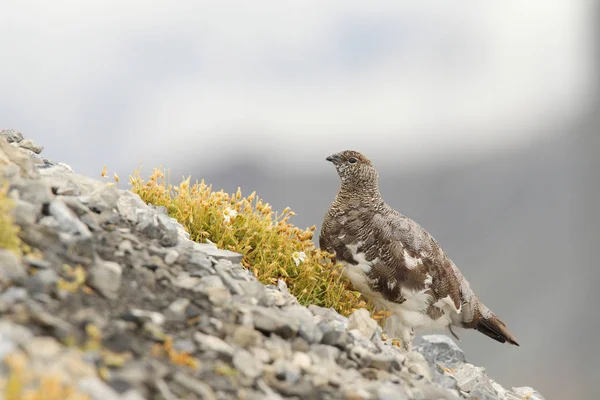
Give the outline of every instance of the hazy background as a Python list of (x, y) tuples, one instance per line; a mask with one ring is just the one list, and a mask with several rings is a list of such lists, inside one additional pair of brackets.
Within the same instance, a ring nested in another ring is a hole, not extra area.
[(124, 178), (141, 163), (146, 174), (155, 166), (169, 167), (173, 176), (190, 175), (232, 192), (240, 185), (246, 194), (254, 190), (278, 209), (289, 206), (297, 212), (296, 225), (319, 225), (340, 184), (332, 166), (324, 160), (328, 154), (350, 148), (364, 152), (379, 167), (383, 196), (396, 209), (420, 222), (442, 245), (486, 304), (504, 319), (523, 346), (508, 348), (476, 332), (463, 332), (461, 344), (469, 360), (488, 369), (490, 375), (506, 387), (532, 385), (551, 399), (595, 398), (600, 378), (599, 307), (600, 266), (597, 257), (600, 232), (600, 140), (598, 8), (596, 1), (562, 0), (501, 1), (493, 4), (460, 0), (436, 4), (420, 1), (359, 2), (355, 1), (180, 1), (172, 2), (144, 0), (56, 1), (0, 0), (0, 127), (18, 129), (44, 146), (45, 157), (68, 163), (79, 173), (98, 177), (104, 163)]

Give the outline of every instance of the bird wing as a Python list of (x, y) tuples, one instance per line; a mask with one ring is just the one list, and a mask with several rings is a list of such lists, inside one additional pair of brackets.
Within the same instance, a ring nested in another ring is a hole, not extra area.
[(441, 299), (447, 299), (459, 310), (462, 298), (461, 285), (464, 279), (458, 270), (448, 258), (432, 236), (413, 220), (399, 213), (386, 205), (378, 210), (358, 203), (348, 205), (344, 212), (325, 219), (319, 241), (322, 248), (334, 253), (337, 261), (343, 261), (353, 264), (358, 264), (357, 253), (372, 265), (367, 275), (372, 290), (381, 293), (386, 300), (401, 303), (405, 300), (401, 293), (406, 290), (427, 290), (432, 297), (432, 304)]
[(439, 300), (444, 300), (459, 310), (463, 300), (464, 277), (430, 234), (417, 223), (387, 206), (382, 212), (372, 213), (370, 225), (372, 229), (371, 240), (378, 249), (378, 262), (374, 264), (370, 272), (373, 277), (380, 276), (384, 278), (386, 288), (381, 285), (381, 291), (384, 296), (390, 292), (389, 287), (399, 286), (400, 290), (427, 291), (432, 297), (432, 305)]
[(430, 304), (422, 309), (434, 320), (444, 314), (443, 308), (447, 305), (451, 306), (461, 315), (453, 314), (453, 323), (468, 328), (475, 329), (500, 342), (507, 342), (518, 345), (514, 337), (499, 318), (480, 302), (471, 289), (469, 283), (433, 237), (413, 220), (399, 213), (386, 205), (376, 210), (355, 203), (336, 216), (330, 216), (325, 219), (322, 229), (320, 240), (321, 247), (335, 254), (336, 260), (354, 264), (367, 261), (371, 267), (366, 276), (371, 290), (381, 293), (384, 298), (391, 302), (402, 303), (406, 300), (403, 294), (408, 290), (425, 292), (431, 296)]

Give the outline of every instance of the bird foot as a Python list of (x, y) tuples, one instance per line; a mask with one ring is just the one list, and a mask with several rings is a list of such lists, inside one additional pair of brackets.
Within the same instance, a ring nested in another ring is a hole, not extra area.
[(392, 339), (392, 345), (395, 346), (399, 347), (399, 348), (403, 349), (402, 342), (400, 340), (396, 339)]

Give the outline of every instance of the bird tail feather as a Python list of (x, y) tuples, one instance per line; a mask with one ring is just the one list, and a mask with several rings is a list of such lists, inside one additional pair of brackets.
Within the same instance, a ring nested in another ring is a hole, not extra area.
[(519, 346), (518, 342), (517, 342), (515, 337), (510, 333), (503, 322), (496, 316), (493, 314), (487, 318), (481, 317), (476, 325), (475, 329), (489, 337), (499, 342), (503, 343), (507, 342), (513, 345)]

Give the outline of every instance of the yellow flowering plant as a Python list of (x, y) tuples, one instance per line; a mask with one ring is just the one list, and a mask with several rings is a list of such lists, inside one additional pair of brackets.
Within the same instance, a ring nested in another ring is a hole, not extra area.
[(355, 309), (368, 306), (359, 297), (358, 293), (350, 290), (347, 282), (342, 278), (340, 267), (331, 262), (331, 255), (316, 248), (312, 240), (316, 227), (301, 229), (288, 222), (295, 214), (289, 207), (279, 213), (274, 211), (270, 205), (257, 197), (256, 192), (244, 197), (238, 187), (237, 193), (229, 194), (222, 191), (215, 191), (203, 181), (191, 185), (189, 176), (176, 186), (168, 183), (163, 169), (155, 169), (147, 181), (142, 179), (138, 170), (130, 178), (133, 192), (138, 194), (145, 202), (166, 207), (170, 216), (174, 217), (185, 227), (191, 239), (202, 243), (211, 242), (220, 248), (231, 250), (243, 254), (242, 264), (253, 272), (260, 281), (266, 284), (276, 284), (279, 278), (285, 281), (291, 293), (304, 305), (312, 304), (331, 308), (346, 316)]

